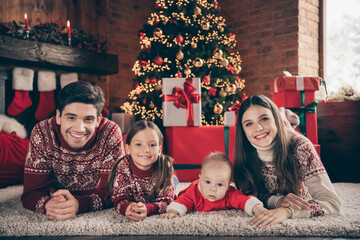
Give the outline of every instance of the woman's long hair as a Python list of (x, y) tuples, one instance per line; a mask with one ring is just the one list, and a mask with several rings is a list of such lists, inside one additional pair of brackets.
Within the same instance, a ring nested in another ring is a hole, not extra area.
[(288, 193), (298, 194), (300, 187), (299, 178), (299, 168), (297, 160), (294, 158), (293, 147), (289, 139), (290, 134), (286, 128), (276, 105), (266, 96), (259, 94), (246, 99), (241, 105), (238, 114), (237, 121), (235, 147), (234, 178), (237, 188), (242, 190), (244, 194), (251, 194), (263, 199), (268, 193), (262, 173), (262, 167), (264, 163), (260, 160), (257, 151), (248, 140), (243, 128), (242, 121), (243, 116), (247, 109), (252, 106), (257, 105), (269, 109), (272, 113), (274, 117), (276, 126), (278, 131), (274, 141), (275, 141), (274, 150), (274, 158), (275, 172), (278, 178), (279, 189), (281, 194), (285, 195)]
[[(146, 199), (150, 202), (155, 200), (161, 188), (171, 186), (172, 182), (173, 168), (173, 158), (164, 154), (160, 154), (160, 155), (153, 165), (153, 171), (149, 182), (152, 183), (155, 178), (155, 183)], [(130, 128), (126, 138), (126, 144), (130, 145), (132, 138), (139, 132), (148, 128), (154, 130), (158, 136), (159, 140), (159, 145), (162, 146), (163, 144), (163, 136), (159, 128), (152, 122), (144, 120), (140, 120), (142, 121), (138, 121)], [(113, 167), (109, 175), (108, 179), (108, 183), (107, 183), (110, 194), (112, 195), (116, 173), (118, 165), (125, 157), (123, 157), (117, 161)]]

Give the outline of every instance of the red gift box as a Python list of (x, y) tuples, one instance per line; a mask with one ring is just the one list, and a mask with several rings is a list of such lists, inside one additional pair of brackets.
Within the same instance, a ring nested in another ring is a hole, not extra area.
[(166, 128), (167, 154), (174, 158), (174, 166), (178, 178), (180, 182), (190, 182), (199, 178), (201, 164), (204, 158), (212, 152), (218, 151), (226, 153), (224, 136), (226, 136), (228, 140), (228, 145), (229, 159), (233, 162), (235, 135), (236, 126), (231, 126), (227, 127), (221, 126), (200, 126), (198, 127), (170, 127)]
[(275, 104), (279, 107), (284, 107), (289, 109), (298, 114), (300, 119), (300, 123), (298, 131), (302, 133), (314, 144), (318, 144), (317, 119), (316, 110), (315, 91), (319, 89), (319, 77), (304, 77), (296, 76), (288, 77), (284, 76), (275, 79), (271, 81), (271, 88), (272, 98)]

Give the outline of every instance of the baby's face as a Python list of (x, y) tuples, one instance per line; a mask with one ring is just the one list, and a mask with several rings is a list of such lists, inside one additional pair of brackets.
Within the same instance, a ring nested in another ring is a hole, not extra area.
[(227, 164), (219, 162), (215, 162), (213, 163), (209, 163), (202, 167), (200, 175), (199, 188), (204, 198), (205, 198), (211, 202), (215, 202), (224, 198), (229, 187), (230, 180), (231, 174), (231, 170)]

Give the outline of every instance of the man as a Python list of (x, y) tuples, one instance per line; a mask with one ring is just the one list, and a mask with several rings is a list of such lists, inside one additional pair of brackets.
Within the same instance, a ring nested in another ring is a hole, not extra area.
[(39, 122), (34, 128), (31, 134), (29, 148), (25, 163), (24, 178), (24, 189), (21, 199), (24, 207), (33, 211), (46, 214), (50, 219), (61, 221), (74, 218), (77, 214), (111, 207), (111, 201), (106, 188), (108, 174), (116, 161), (124, 155), (124, 150), (121, 130), (117, 124), (101, 116), (101, 112), (105, 103), (104, 95), (100, 88), (82, 80), (69, 84), (62, 89), (58, 96), (58, 104), (55, 117)]

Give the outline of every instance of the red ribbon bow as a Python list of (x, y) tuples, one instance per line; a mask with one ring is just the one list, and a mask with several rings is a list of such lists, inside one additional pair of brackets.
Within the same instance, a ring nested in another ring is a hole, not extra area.
[(230, 111), (233, 111), (238, 112), (239, 109), (241, 105), (241, 103), (237, 103), (227, 109)]
[(182, 89), (178, 87), (174, 87), (173, 90), (172, 95), (164, 95), (164, 102), (173, 101), (174, 101), (174, 105), (178, 108), (184, 108), (186, 109), (186, 113), (187, 125), (190, 126), (194, 126), (194, 124), (193, 103), (199, 103), (200, 99), (200, 94), (196, 94), (192, 93), (197, 89), (192, 85), (192, 78), (187, 78), (185, 82), (184, 83), (184, 89)]

